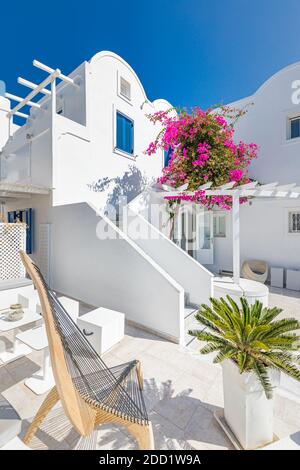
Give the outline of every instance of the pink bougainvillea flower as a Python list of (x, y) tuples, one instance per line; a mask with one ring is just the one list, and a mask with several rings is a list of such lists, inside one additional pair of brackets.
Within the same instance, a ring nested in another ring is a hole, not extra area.
[(241, 180), (243, 176), (243, 170), (239, 169), (233, 169), (235, 170), (230, 170), (229, 175), (230, 177), (230, 181), (235, 181), (237, 182)]
[[(157, 154), (159, 149), (167, 150), (172, 149), (168, 164), (163, 170), (159, 182), (167, 183), (176, 188), (188, 182), (189, 194), (184, 193), (174, 197), (166, 196), (166, 200), (172, 202), (189, 201), (197, 203), (210, 210), (216, 206), (224, 210), (230, 209), (232, 202), (230, 196), (206, 196), (205, 192), (199, 193), (197, 188), (208, 181), (212, 183), (212, 188), (233, 181), (243, 185), (249, 182), (248, 169), (251, 162), (257, 155), (257, 145), (253, 143), (249, 144), (233, 141), (234, 130), (233, 125), (246, 111), (235, 110), (228, 107), (220, 107), (217, 111), (212, 109), (202, 110), (198, 107), (189, 112), (180, 110), (176, 115), (173, 110), (156, 112), (148, 117), (154, 124), (159, 123), (161, 127), (161, 131), (155, 141), (150, 143), (145, 153), (149, 155)], [(245, 198), (241, 198), (241, 203), (245, 202)]]

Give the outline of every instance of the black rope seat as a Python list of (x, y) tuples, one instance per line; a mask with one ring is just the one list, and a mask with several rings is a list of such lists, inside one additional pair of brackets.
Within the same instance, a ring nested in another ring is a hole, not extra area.
[(142, 392), (139, 386), (136, 370), (137, 361), (133, 361), (109, 368), (106, 365), (80, 330), (69, 315), (52, 290), (48, 287), (38, 267), (34, 263), (34, 267), (46, 291), (51, 308), (56, 328), (61, 340), (68, 370), (75, 388), (82, 397), (89, 403), (97, 408), (107, 411), (130, 421), (142, 424), (149, 424), (148, 416)]

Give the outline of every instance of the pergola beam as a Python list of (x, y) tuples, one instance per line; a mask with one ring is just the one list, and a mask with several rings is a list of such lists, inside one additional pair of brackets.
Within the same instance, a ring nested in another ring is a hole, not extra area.
[[(278, 185), (278, 183), (272, 183), (261, 185), (254, 181), (234, 188), (235, 182), (231, 182), (211, 190), (212, 183), (208, 182), (197, 189), (205, 191), (205, 196), (213, 196), (217, 195), (224, 196), (228, 196), (232, 197), (232, 237), (233, 259), (233, 277), (234, 283), (239, 284), (240, 276), (240, 197), (259, 197), (263, 198), (267, 197), (272, 198), (296, 198), (300, 197), (300, 186), (296, 186), (295, 183), (283, 185)], [(167, 196), (176, 198), (184, 195), (193, 197), (195, 195), (195, 191), (186, 191), (182, 190), (185, 185), (178, 188), (174, 188), (167, 185), (162, 185), (163, 192), (162, 190), (157, 193), (164, 198)]]
[[(33, 90), (35, 90), (38, 86), (38, 85), (34, 83), (22, 78), (23, 77), (18, 77), (17, 80), (18, 83), (27, 87)], [(51, 96), (51, 91), (45, 88), (44, 88), (39, 91), (39, 92), (45, 95)]]
[[(53, 74), (55, 70), (40, 62), (36, 60), (33, 60), (33, 66), (38, 68), (50, 74)], [(60, 73), (58, 76), (59, 79), (75, 86), (79, 86), (75, 84), (74, 80), (69, 77), (65, 75), (60, 72)]]
[(202, 185), (201, 184), (198, 188), (198, 190), (204, 190), (208, 189), (212, 186), (212, 182), (207, 182), (209, 183), (206, 183)]
[(18, 111), (23, 107), (35, 96), (39, 93), (40, 93), (42, 89), (50, 83), (52, 83), (55, 78), (59, 76), (60, 72), (61, 73), (59, 69), (56, 69), (47, 77), (34, 89), (19, 103), (6, 115), (10, 117)]
[[(5, 97), (10, 99), (14, 101), (21, 102), (22, 102), (24, 98), (14, 95), (10, 93), (6, 92), (5, 95)], [(28, 101), (27, 104), (29, 106), (37, 108), (38, 108), (42, 107), (37, 103), (30, 101)]]
[(15, 115), (23, 118), (26, 119), (30, 116), (29, 115), (21, 112), (19, 112), (18, 111), (14, 113)]

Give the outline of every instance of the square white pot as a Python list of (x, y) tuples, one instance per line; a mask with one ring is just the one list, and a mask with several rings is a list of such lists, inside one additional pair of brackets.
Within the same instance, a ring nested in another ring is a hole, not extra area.
[(286, 274), (287, 275), (286, 284), (287, 289), (296, 290), (296, 291), (300, 291), (300, 270), (287, 269)]
[(280, 267), (271, 267), (271, 286), (280, 288), (284, 288), (283, 287), (284, 269)]
[[(273, 399), (268, 400), (256, 376), (252, 373), (240, 374), (239, 370), (233, 361), (227, 360), (222, 363), (223, 375), (224, 405), (224, 416), (227, 423), (238, 440), (244, 449), (253, 449), (263, 446), (273, 441)], [(273, 372), (270, 375), (273, 386), (277, 385), (279, 380), (279, 374)]]
[(124, 336), (124, 328), (125, 316), (123, 313), (104, 308), (98, 308), (83, 315), (77, 319), (77, 325), (99, 355), (101, 355), (110, 349), (116, 344), (122, 340)]

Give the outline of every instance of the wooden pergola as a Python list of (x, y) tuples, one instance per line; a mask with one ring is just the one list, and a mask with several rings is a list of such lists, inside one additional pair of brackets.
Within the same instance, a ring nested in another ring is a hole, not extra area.
[[(205, 192), (205, 196), (230, 196), (232, 199), (232, 232), (233, 254), (233, 279), (234, 283), (239, 284), (240, 280), (240, 198), (249, 198), (253, 197), (266, 198), (283, 198), (294, 199), (300, 197), (300, 187), (295, 184), (280, 185), (277, 183), (272, 183), (261, 185), (254, 181), (247, 184), (236, 186), (236, 182), (231, 182), (212, 189), (212, 183), (209, 182), (199, 187), (197, 191), (201, 190)], [(158, 193), (162, 196), (178, 197), (184, 195), (191, 196), (195, 196), (195, 191), (187, 191), (187, 184), (174, 188), (166, 184), (162, 184)]]

